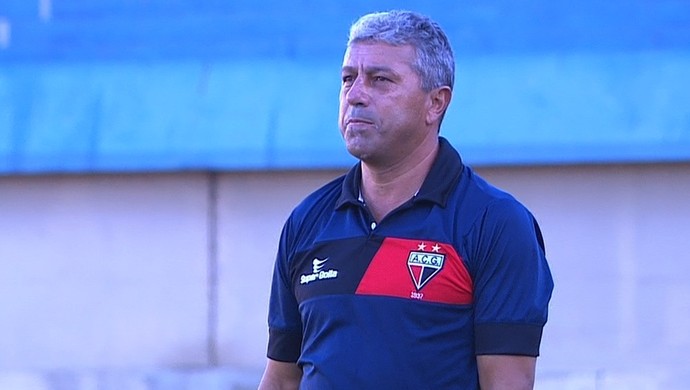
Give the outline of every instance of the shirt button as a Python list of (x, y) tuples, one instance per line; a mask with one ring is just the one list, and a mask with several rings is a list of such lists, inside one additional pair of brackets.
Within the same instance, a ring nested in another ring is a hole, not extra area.
[(372, 222), (370, 226), (371, 226), (371, 230), (374, 230), (377, 226), (376, 222)]

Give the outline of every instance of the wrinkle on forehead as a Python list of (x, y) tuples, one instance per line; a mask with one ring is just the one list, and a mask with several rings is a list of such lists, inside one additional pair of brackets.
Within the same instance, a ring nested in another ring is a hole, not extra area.
[(416, 51), (411, 45), (397, 46), (379, 42), (366, 42), (364, 43), (356, 43), (347, 47), (343, 60), (343, 67), (347, 66), (360, 65), (348, 63), (354, 57), (358, 57), (358, 59), (364, 59), (373, 66), (382, 67), (389, 67), (397, 63), (403, 64), (413, 69), (413, 65), (416, 59)]

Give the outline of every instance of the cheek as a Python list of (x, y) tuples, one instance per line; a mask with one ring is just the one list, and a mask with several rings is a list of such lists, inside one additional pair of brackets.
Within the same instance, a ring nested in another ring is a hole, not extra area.
[(344, 118), (346, 111), (346, 107), (341, 102), (339, 106), (338, 119), (339, 126), (342, 128), (344, 124)]
[(422, 99), (409, 99), (402, 104), (406, 109), (402, 110), (405, 114), (405, 121), (408, 122), (420, 123), (425, 122), (427, 111), (425, 101)]

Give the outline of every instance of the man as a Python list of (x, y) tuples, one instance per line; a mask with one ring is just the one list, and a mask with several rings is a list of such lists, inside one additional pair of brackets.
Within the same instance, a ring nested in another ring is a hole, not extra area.
[(346, 148), (361, 161), (346, 174), (308, 196), (293, 212), (283, 228), (274, 272), (269, 313), (268, 362), (259, 389), (532, 389), (536, 360), (553, 285), (537, 223), (529, 211), (509, 195), (489, 185), (464, 165), (455, 149), (439, 134), (440, 124), (451, 99), (454, 77), (454, 60), (449, 42), (437, 23), (421, 15), (403, 10), (365, 15), (352, 26), (342, 68), (339, 122)]

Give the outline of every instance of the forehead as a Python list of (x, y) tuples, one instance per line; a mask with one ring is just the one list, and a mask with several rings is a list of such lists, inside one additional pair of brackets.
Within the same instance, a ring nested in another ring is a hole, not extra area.
[(394, 69), (406, 68), (410, 69), (416, 58), (416, 53), (414, 48), (410, 45), (396, 46), (384, 43), (377, 43), (364, 42), (351, 44), (346, 50), (343, 61), (343, 67), (353, 67), (357, 68), (364, 67), (386, 67)]

